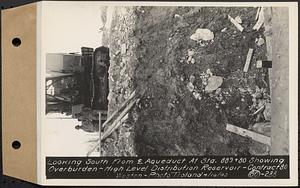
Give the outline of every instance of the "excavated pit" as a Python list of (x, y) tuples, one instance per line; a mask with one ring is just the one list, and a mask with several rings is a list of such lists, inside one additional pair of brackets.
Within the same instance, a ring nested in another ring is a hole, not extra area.
[[(158, 155), (162, 156), (173, 155), (247, 155), (254, 154), (250, 148), (254, 141), (235, 135), (225, 130), (227, 122), (247, 129), (256, 122), (267, 121), (262, 117), (258, 118), (250, 115), (256, 110), (249, 107), (253, 104), (251, 93), (246, 91), (254, 91), (258, 88), (264, 88), (269, 95), (268, 73), (266, 69), (257, 69), (254, 62), (258, 60), (265, 60), (266, 49), (265, 45), (258, 46), (255, 42), (256, 37), (263, 37), (263, 27), (258, 31), (251, 30), (255, 23), (256, 8), (239, 7), (235, 8), (229, 7), (216, 8), (210, 7), (114, 7), (109, 28), (104, 29), (103, 45), (110, 47), (109, 94), (108, 115), (116, 110), (130, 95), (134, 90), (140, 95), (140, 99), (136, 106), (129, 112), (129, 117), (110, 137), (105, 140), (101, 149), (104, 156), (145, 156)], [(201, 77), (201, 73), (205, 73), (207, 69), (211, 70), (212, 74), (223, 78), (221, 89), (222, 101), (214, 91), (210, 93), (204, 92), (205, 86)], [(189, 38), (198, 28), (205, 28), (211, 30), (214, 34), (214, 39), (203, 46)], [(244, 31), (240, 32), (228, 19), (228, 14), (232, 17), (241, 16)], [(197, 99), (187, 86), (192, 74), (195, 78), (194, 85), (201, 95), (201, 100)], [(254, 49), (249, 71), (245, 74), (243, 70), (249, 47)], [(195, 64), (187, 63), (189, 50), (193, 50)], [(259, 144), (260, 154), (265, 152), (265, 146)]]

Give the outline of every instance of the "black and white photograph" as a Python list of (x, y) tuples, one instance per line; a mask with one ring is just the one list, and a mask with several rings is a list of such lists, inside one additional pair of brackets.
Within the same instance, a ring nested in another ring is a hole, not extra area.
[(44, 117), (42, 127), (42, 156), (51, 157), (110, 157), (219, 156), (247, 157), (258, 156), (289, 156), (291, 126), (290, 119), (291, 92), (290, 81), (291, 65), (298, 63), (290, 60), (291, 25), (289, 7), (251, 4), (246, 6), (237, 4), (208, 6), (194, 3), (181, 5), (171, 4), (108, 4), (97, 2), (47, 2), (42, 4), (42, 24), (41, 41), (44, 78)]
[(298, 3), (293, 1), (283, 2), (259, 1), (255, 2), (151, 1), (76, 1), (54, 1), (4, 0), (0, 2), (1, 74), (1, 150), (2, 154), (0, 167), (2, 172), (0, 183), (5, 187), (24, 185), (40, 186), (231, 186), (236, 187), (267, 186), (276, 187), (299, 186), (298, 157)]
[[(272, 13), (271, 8), (253, 7), (192, 7), (118, 6), (94, 7), (92, 3), (89, 8), (76, 6), (68, 9), (69, 17), (80, 19), (70, 26), (67, 19), (62, 28), (56, 28), (65, 37), (55, 45), (60, 46), (61, 52), (47, 53), (46, 60), (46, 117), (53, 121), (48, 127), (55, 137), (61, 136), (61, 140), (56, 138), (57, 148), (63, 150), (81, 150), (85, 148), (86, 155), (97, 154), (101, 156), (140, 156), (230, 155), (270, 155), (271, 137), (272, 119), (279, 110), (288, 107), (288, 63), (281, 64), (277, 71), (272, 70), (272, 60), (270, 55), (272, 48), (271, 20), (273, 15), (278, 16), (284, 27), (283, 34), (275, 37), (288, 39), (288, 20), (283, 20), (288, 14), (288, 8), (275, 8)], [(282, 105), (278, 111), (272, 111), (272, 89), (279, 94)], [(271, 72), (275, 72), (274, 78), (280, 76), (286, 84), (271, 88), (272, 81)], [(288, 141), (282, 148), (274, 148), (273, 153), (288, 153)], [(283, 142), (287, 139), (288, 131), (286, 129), (275, 142)], [(280, 117), (287, 117), (279, 121), (288, 126), (288, 110)], [(70, 32), (75, 32), (73, 39), (69, 39), (68, 33), (62, 29), (69, 27)], [(278, 47), (288, 54), (288, 48)], [(93, 42), (93, 46), (87, 46), (89, 42)], [(59, 12), (61, 7), (53, 11)], [(72, 49), (79, 51), (68, 51)]]

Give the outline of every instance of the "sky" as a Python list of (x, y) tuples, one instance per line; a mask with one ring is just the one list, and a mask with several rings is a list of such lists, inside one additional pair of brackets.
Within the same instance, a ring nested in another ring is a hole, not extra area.
[(66, 53), (73, 52), (80, 52), (82, 46), (95, 48), (101, 46), (102, 35), (99, 29), (102, 25), (101, 18), (101, 5), (98, 3), (70, 2), (67, 4), (63, 2), (43, 2), (42, 8), (41, 25), (41, 29), (42, 33), (41, 42), (45, 52), (50, 53), (55, 53), (62, 52)]
[[(81, 46), (96, 48), (101, 46), (102, 34), (99, 30), (103, 24), (101, 20), (101, 7), (103, 8), (99, 2), (51, 2), (43, 2), (41, 5), (39, 21), (40, 25), (37, 29), (40, 34), (40, 42), (41, 62), (41, 71), (42, 73), (46, 71), (46, 53), (62, 53), (81, 52)], [(47, 117), (51, 119), (43, 119), (44, 124), (41, 128), (41, 142), (43, 147), (41, 148), (43, 155), (50, 155), (85, 156), (93, 143), (89, 143), (91, 139), (96, 139), (100, 136), (96, 133), (93, 134), (84, 132), (85, 131), (75, 129), (75, 125), (81, 124), (75, 119), (71, 119), (61, 114), (48, 114)], [(44, 103), (42, 103), (41, 108), (43, 108)], [(68, 139), (66, 139), (66, 134), (67, 132)], [(42, 97), (44, 101), (45, 96)], [(50, 144), (43, 144), (45, 143), (52, 143)]]

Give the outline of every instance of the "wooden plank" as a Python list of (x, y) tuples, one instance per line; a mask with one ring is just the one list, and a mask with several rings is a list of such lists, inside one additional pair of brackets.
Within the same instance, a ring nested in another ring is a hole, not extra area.
[(120, 124), (117, 123), (129, 112), (129, 111), (135, 104), (137, 101), (137, 99), (136, 99), (132, 101), (131, 102), (118, 117), (113, 123), (104, 133), (102, 137), (102, 139), (104, 139), (109, 136), (112, 132), (118, 128)]
[(56, 79), (70, 77), (74, 76), (74, 73), (64, 73), (51, 71), (47, 71), (46, 76), (46, 80)]
[(102, 126), (101, 127), (102, 121), (101, 123), (102, 120), (102, 116), (101, 118), (102, 114), (103, 113), (99, 112), (99, 155), (101, 158), (101, 136), (102, 130), (101, 132)]
[(133, 91), (130, 96), (121, 106), (118, 110), (117, 110), (109, 117), (107, 119), (102, 126), (105, 127), (123, 108), (125, 108), (128, 103), (131, 100), (135, 97), (135, 93), (137, 92)]
[(232, 23), (233, 23), (238, 30), (242, 32), (244, 29), (238, 22), (229, 15), (228, 16), (228, 17), (231, 22)]
[(260, 12), (261, 11), (261, 7), (258, 7), (257, 12), (255, 18), (255, 20), (257, 20)]
[(254, 50), (251, 48), (248, 50), (247, 58), (246, 56), (246, 62), (243, 70), (244, 72), (248, 72), (248, 71), (250, 64), (252, 56)]
[(252, 116), (255, 115), (260, 112), (266, 107), (264, 106), (261, 107), (256, 111), (252, 114)]
[(237, 134), (244, 137), (249, 137), (254, 140), (261, 143), (271, 146), (271, 138), (267, 136), (251, 131), (250, 131), (246, 129), (241, 128), (231, 124), (226, 124), (226, 130), (233, 133)]
[[(108, 125), (108, 124), (118, 113), (119, 112), (125, 107), (125, 108), (117, 117), (109, 127), (105, 130), (103, 134), (101, 134), (101, 138), (97, 141), (96, 145), (92, 147), (92, 148), (87, 154), (88, 157), (99, 145), (98, 141), (99, 142), (100, 142), (105, 139), (114, 131), (128, 118), (128, 114), (127, 114), (131, 108), (135, 105), (138, 100), (139, 99), (134, 99), (135, 95), (135, 90), (128, 99), (123, 103), (122, 107), (111, 116), (109, 118), (102, 126), (103, 129), (104, 127), (104, 125)], [(127, 106), (125, 105), (129, 102), (130, 102)]]
[[(87, 154), (87, 156), (90, 156), (93, 151), (99, 146), (99, 142), (98, 144), (99, 140), (97, 140), (96, 143), (92, 148)], [(129, 115), (128, 114), (124, 116), (121, 120), (120, 122), (119, 120), (119, 124), (122, 124), (127, 118), (128, 120)], [(101, 139), (104, 140), (102, 139), (103, 137), (103, 135), (102, 137)]]
[(258, 14), (258, 19), (256, 23), (253, 27), (253, 31), (254, 30), (258, 31), (264, 23), (264, 9), (265, 8), (261, 7), (260, 12)]
[(65, 98), (61, 97), (48, 94), (46, 94), (47, 97), (60, 101), (68, 103), (72, 102), (71, 101), (69, 98)]

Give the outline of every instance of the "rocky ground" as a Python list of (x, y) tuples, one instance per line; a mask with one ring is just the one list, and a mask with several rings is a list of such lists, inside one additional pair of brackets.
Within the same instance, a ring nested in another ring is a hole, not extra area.
[[(246, 129), (250, 128), (256, 123), (262, 123), (270, 120), (270, 105), (268, 73), (267, 69), (256, 69), (256, 60), (266, 60), (266, 47), (264, 43), (264, 27), (256, 31), (252, 29), (256, 22), (257, 8), (249, 8), (175, 7), (116, 7), (114, 10), (112, 24), (109, 29), (104, 30), (104, 45), (109, 46), (111, 59), (110, 73), (109, 114), (117, 109), (129, 96), (134, 89), (140, 96), (140, 101), (131, 112), (128, 120), (110, 137), (106, 140), (102, 149), (105, 155), (129, 156), (158, 155), (234, 155), (267, 154), (266, 147), (246, 138), (235, 135), (225, 130), (226, 122)], [(211, 40), (194, 40), (190, 37), (200, 28), (207, 29), (214, 34)], [(241, 33), (228, 19), (228, 14), (233, 18), (240, 17), (244, 29)], [(244, 65), (249, 48), (254, 48), (248, 73), (243, 72)], [(264, 105), (264, 111), (251, 115)]]

